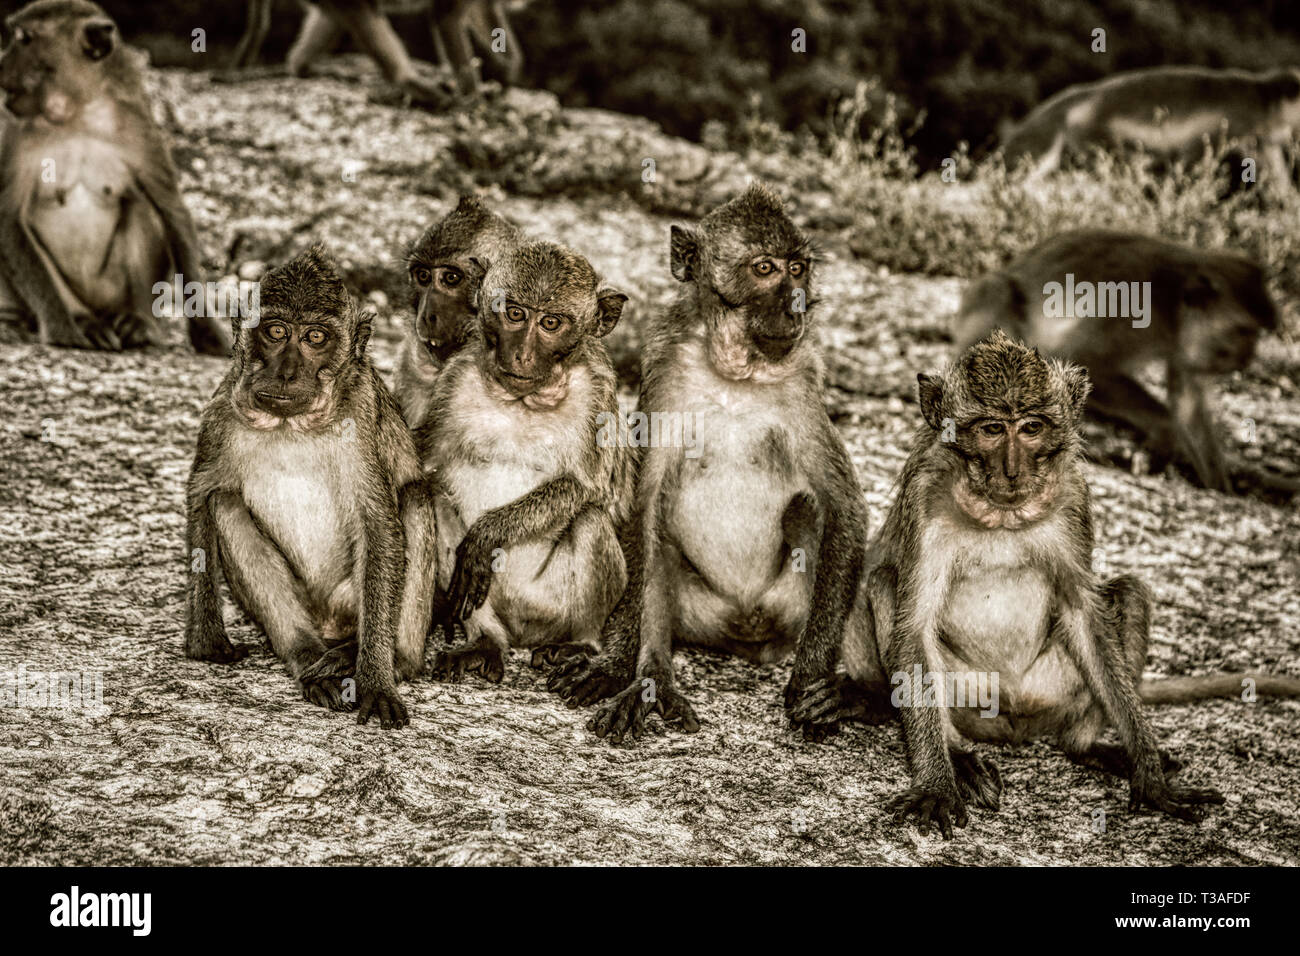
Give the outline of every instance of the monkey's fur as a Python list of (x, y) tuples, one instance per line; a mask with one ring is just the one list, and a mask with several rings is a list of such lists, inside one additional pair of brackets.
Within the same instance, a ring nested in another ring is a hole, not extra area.
[(1293, 200), (1295, 189), (1283, 151), (1300, 127), (1300, 70), (1284, 69), (1263, 72), (1184, 66), (1164, 66), (1119, 73), (1091, 83), (1076, 84), (1056, 93), (1005, 132), (1002, 150), (1008, 169), (1032, 160), (1034, 179), (1058, 169), (1067, 156), (1093, 147), (1112, 148), (1139, 145), (1149, 154), (1185, 163), (1202, 155), (1205, 137), (1241, 140), (1262, 157), (1262, 183), (1278, 200)]
[[(1222, 802), (1216, 791), (1174, 787), (1141, 706), (1141, 700), (1167, 702), (1240, 695), (1246, 678), (1255, 679), (1260, 693), (1298, 695), (1300, 681), (1263, 675), (1217, 675), (1142, 683), (1151, 601), (1147, 587), (1129, 574), (1101, 582), (1092, 571), (1093, 533), (1088, 489), (1081, 470), (1077, 426), (1090, 386), (1081, 367), (1047, 358), (998, 332), (964, 352), (943, 375), (918, 375), (924, 425), (917, 434), (888, 517), (868, 549), (865, 590), (870, 615), (861, 641), (844, 643), (845, 676), (825, 679), (804, 698), (802, 716), (817, 720), (857, 719), (875, 722), (901, 715), (913, 777), (912, 786), (891, 803), (894, 810), (950, 837), (952, 825), (965, 826), (968, 803), (997, 810), (1003, 785), (996, 768), (972, 752), (964, 740), (1016, 743), (1040, 736), (1053, 737), (1072, 759), (1131, 779), (1130, 809), (1152, 806), (1182, 819), (1197, 819), (1202, 804)], [(918, 667), (924, 675), (974, 675), (999, 675), (997, 714), (984, 716), (973, 706), (953, 707), (941, 685), (934, 704), (891, 706), (891, 687), (909, 682)], [(1108, 723), (1119, 732), (1119, 747), (1098, 741)]]
[(356, 310), (331, 259), (318, 246), (268, 273), (262, 281), (259, 324), (247, 330), (235, 321), (236, 347), (232, 366), (205, 409), (188, 486), (188, 553), (192, 563), (188, 594), (185, 651), (191, 657), (222, 663), (235, 662), (248, 651), (231, 643), (224, 630), (219, 580), (223, 578), (246, 613), (258, 623), (311, 702), (334, 709), (351, 707), (343, 682), (354, 670), (360, 723), (377, 714), (383, 727), (403, 727), (409, 720), (395, 682), (419, 673), (432, 612), (435, 565), (433, 508), (410, 434), (394, 401), (365, 355), (373, 316)]
[(399, 359), (394, 390), (409, 426), (416, 430), (427, 418), (435, 379), (451, 356), (473, 338), (481, 335), (477, 312), (477, 294), (485, 263), (495, 261), (521, 241), (520, 230), (492, 212), (477, 196), (462, 196), (454, 210), (430, 227), (408, 248), (405, 259), (412, 296), (413, 319)]
[[(34, 321), (42, 342), (53, 345), (115, 349), (155, 344), (163, 339), (154, 312), (154, 283), (171, 283), (178, 272), (185, 282), (204, 280), (195, 228), (178, 191), (177, 178), (163, 135), (154, 122), (143, 84), (143, 55), (121, 43), (116, 26), (99, 5), (81, 0), (38, 0), (6, 20), (7, 43), (0, 58), (0, 86), (12, 117), (0, 110), (0, 309)], [(226, 320), (199, 316), (188, 319), (189, 339), (199, 352), (228, 355), (230, 340)]]
[(811, 322), (810, 248), (774, 193), (758, 184), (704, 218), (697, 229), (672, 228), (671, 271), (684, 284), (680, 296), (648, 332), (638, 412), (695, 421), (699, 456), (688, 455), (684, 441), (653, 441), (642, 451), (635, 515), (623, 535), (629, 567), (629, 587), (605, 627), (606, 650), (594, 660), (569, 662), (551, 676), (550, 687), (577, 706), (612, 696), (592, 717), (591, 730), (614, 741), (641, 734), (651, 711), (691, 732), (700, 726), (693, 707), (675, 687), (671, 655), (674, 641), (718, 648), (764, 663), (796, 653), (786, 697), (787, 708), (836, 661), (846, 632), (862, 624), (862, 607), (855, 608), (867, 526), (866, 513), (851, 462), (824, 409), (822, 367)]
[(434, 676), (455, 679), (472, 670), (492, 681), (501, 681), (507, 647), (532, 647), (534, 666), (598, 650), (601, 626), (624, 588), (626, 572), (615, 529), (630, 508), (631, 476), (627, 451), (621, 442), (600, 440), (600, 423), (618, 418), (615, 375), (600, 339), (615, 327), (627, 296), (601, 286), (586, 259), (552, 243), (528, 243), (515, 248), (488, 266), (480, 291), (480, 335), (452, 357), (436, 383), (433, 404), (416, 440), (436, 493), (440, 585), (447, 594), (446, 634), (463, 618), (468, 643), (441, 651), (434, 664)]
[[(1053, 356), (1084, 364), (1091, 376), (1090, 412), (1129, 424), (1140, 432), (1158, 462), (1177, 461), (1187, 464), (1204, 487), (1232, 492), (1232, 475), (1204, 395), (1206, 379), (1245, 368), (1252, 360), (1260, 334), (1277, 328), (1277, 312), (1260, 267), (1247, 258), (1223, 252), (1207, 252), (1147, 236), (1107, 230), (1082, 230), (1062, 233), (1031, 249), (1001, 270), (974, 282), (965, 293), (954, 330), (958, 353), (1000, 328)], [(1146, 316), (1066, 317), (1046, 314), (1046, 284), (1065, 284), (1069, 275), (1077, 287), (1088, 282), (1111, 307), (1128, 303), (1131, 283), (1151, 283)], [(1156, 360), (1165, 363), (1168, 404), (1154, 397), (1137, 379), (1146, 364)], [(1279, 476), (1258, 475), (1263, 484), (1292, 493), (1300, 486)]]

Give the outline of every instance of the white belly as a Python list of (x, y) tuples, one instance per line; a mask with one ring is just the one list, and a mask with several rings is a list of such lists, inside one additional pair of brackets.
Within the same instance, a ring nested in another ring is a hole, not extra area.
[(995, 567), (973, 569), (952, 584), (940, 624), (941, 638), (957, 657), (975, 670), (1007, 671), (1009, 676), (1022, 674), (1038, 656), (1046, 643), (1053, 601), (1051, 587), (1043, 574), (1032, 567)]

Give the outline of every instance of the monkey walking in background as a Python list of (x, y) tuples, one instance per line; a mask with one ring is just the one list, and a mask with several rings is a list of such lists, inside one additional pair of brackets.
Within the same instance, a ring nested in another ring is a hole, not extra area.
[(1187, 163), (1201, 156), (1205, 138), (1245, 139), (1262, 153), (1263, 183), (1279, 201), (1293, 202), (1296, 192), (1284, 151), (1300, 128), (1300, 70), (1284, 69), (1263, 72), (1183, 66), (1164, 66), (1124, 72), (1093, 82), (1069, 86), (1039, 105), (1003, 136), (1002, 150), (1008, 170), (1025, 161), (1034, 163), (1033, 179), (1059, 169), (1065, 156), (1095, 147), (1139, 146), (1149, 154)]
[[(426, 10), (440, 65), (451, 70), (461, 96), (478, 96), (482, 83), (471, 40), (485, 52), (492, 52), (494, 43), (505, 48), (492, 56), (501, 63), (500, 73), (506, 85), (518, 85), (523, 69), (523, 52), (510, 24), (505, 4), (497, 0), (418, 0), (379, 2), (374, 0), (320, 0), (301, 4), (306, 12), (299, 34), (287, 56), (287, 68), (292, 76), (305, 76), (314, 62), (331, 50), (345, 32), (378, 64), (386, 79), (406, 92), (415, 103), (440, 110), (452, 101), (450, 91), (421, 77), (385, 13), (400, 10)], [(249, 0), (247, 25), (234, 54), (232, 66), (239, 69), (253, 65), (270, 28), (273, 0)]]
[(476, 196), (462, 196), (454, 210), (428, 229), (411, 245), (406, 254), (414, 320), (398, 361), (394, 391), (409, 426), (417, 430), (427, 417), (436, 378), (451, 356), (480, 334), (477, 312), (478, 279), (484, 263), (496, 261), (520, 241), (520, 230), (492, 212)]
[[(1089, 411), (1136, 427), (1159, 462), (1175, 460), (1188, 464), (1202, 486), (1226, 492), (1234, 491), (1230, 469), (1206, 401), (1204, 380), (1248, 367), (1262, 332), (1277, 329), (1277, 314), (1260, 268), (1247, 258), (1223, 252), (1207, 252), (1142, 235), (1103, 230), (1082, 230), (1060, 234), (1038, 245), (1001, 270), (972, 283), (964, 295), (954, 329), (958, 352), (1000, 328), (1049, 354), (1085, 365), (1093, 382)], [(1168, 404), (1159, 401), (1136, 378), (1154, 359), (1165, 363)], [(1300, 483), (1281, 476), (1251, 472), (1257, 481), (1277, 492), (1295, 493)]]
[(863, 610), (856, 607), (867, 526), (866, 510), (849, 457), (823, 406), (822, 367), (808, 313), (812, 306), (810, 246), (772, 191), (757, 185), (704, 218), (697, 229), (672, 228), (670, 253), (672, 274), (684, 285), (681, 295), (648, 334), (639, 407), (651, 430), (641, 462), (634, 517), (624, 532), (630, 583), (604, 630), (607, 647), (597, 658), (567, 662), (552, 675), (549, 686), (576, 706), (608, 698), (589, 724), (597, 735), (616, 741), (640, 735), (651, 711), (689, 732), (700, 726), (693, 707), (675, 686), (672, 659), (674, 641), (721, 649), (764, 663), (796, 653), (785, 702), (788, 708), (837, 660), (846, 631), (862, 624)]
[(468, 670), (497, 683), (503, 678), (506, 649), (531, 646), (533, 665), (552, 664), (565, 656), (593, 654), (600, 646), (601, 626), (623, 590), (627, 574), (615, 529), (630, 507), (632, 480), (628, 451), (613, 429), (601, 430), (618, 419), (615, 374), (600, 339), (615, 327), (627, 296), (600, 286), (588, 260), (553, 243), (519, 245), (488, 265), (480, 287), (479, 336), (452, 357), (435, 384), (435, 398), (416, 441), (436, 494), (439, 576), (449, 615), (443, 629), (449, 637), (462, 619), (468, 640), (439, 652), (434, 664), (434, 677), (457, 680)]
[(262, 278), (259, 324), (237, 330), (233, 366), (205, 408), (187, 491), (189, 553), (191, 565), (184, 650), (189, 657), (221, 663), (237, 662), (248, 651), (231, 643), (224, 629), (219, 581), (223, 577), (240, 606), (260, 626), (310, 702), (333, 709), (352, 708), (342, 680), (354, 672), (360, 723), (377, 714), (383, 727), (403, 727), (409, 719), (395, 683), (421, 672), (435, 589), (434, 511), (410, 434), (395, 403), (365, 355), (373, 316), (356, 310), (331, 259), (317, 246)]
[[(1071, 759), (1130, 779), (1130, 810), (1152, 807), (1183, 820), (1196, 820), (1204, 805), (1223, 802), (1216, 790), (1178, 787), (1167, 779), (1176, 767), (1158, 749), (1141, 702), (1177, 702), (1241, 695), (1246, 678), (1266, 695), (1300, 696), (1300, 680), (1266, 675), (1212, 675), (1142, 682), (1152, 601), (1147, 587), (1129, 574), (1102, 582), (1092, 570), (1094, 540), (1088, 488), (1082, 474), (1077, 425), (1090, 390), (1086, 373), (1077, 366), (1049, 359), (998, 332), (963, 353), (944, 374), (918, 376), (923, 425), (914, 442), (887, 519), (867, 551), (869, 620), (843, 647), (847, 675), (826, 677), (796, 707), (796, 717), (824, 724), (851, 718), (875, 723), (900, 714), (913, 778), (911, 787), (893, 801), (890, 808), (950, 837), (953, 825), (966, 825), (968, 804), (997, 810), (1003, 786), (997, 768), (974, 753), (964, 740), (1016, 743), (1043, 736), (1053, 737)], [(972, 681), (997, 679), (992, 709), (973, 701)], [(919, 688), (891, 703), (891, 697), (922, 674), (935, 698), (926, 699)], [(1119, 746), (1099, 742), (1107, 724), (1118, 732)]]
[[(143, 84), (143, 55), (121, 43), (115, 24), (98, 5), (82, 0), (38, 0), (7, 19), (0, 63), (0, 87), (12, 119), (0, 112), (0, 310), (34, 320), (42, 343), (65, 346), (117, 349), (160, 343), (163, 335), (154, 313), (155, 283), (204, 281), (194, 226), (179, 193), (176, 174), (163, 135), (154, 122)], [(229, 353), (228, 320), (201, 316), (188, 319), (189, 339), (198, 351), (210, 354)]]

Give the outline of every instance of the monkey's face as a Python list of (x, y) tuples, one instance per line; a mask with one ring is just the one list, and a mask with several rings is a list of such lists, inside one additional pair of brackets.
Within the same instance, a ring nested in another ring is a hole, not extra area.
[(244, 334), (242, 340), (246, 356), (244, 371), (237, 394), (242, 400), (241, 405), (254, 414), (258, 421), (296, 419), (302, 416), (316, 416), (328, 411), (331, 402), (338, 355), (346, 352), (346, 346), (341, 342), (337, 325), (323, 318), (297, 321), (264, 313), (258, 325)]
[(598, 289), (597, 276), (584, 258), (551, 243), (533, 243), (519, 248), (490, 267), (482, 282), (479, 313), (483, 339), (480, 361), (483, 375), (514, 399), (526, 399), (531, 406), (554, 406), (567, 395), (569, 366), (585, 357), (584, 346), (589, 339), (606, 335), (616, 326), (627, 296), (610, 289)]
[(1207, 374), (1221, 374), (1245, 368), (1253, 358), (1264, 322), (1271, 328), (1275, 322), (1271, 302), (1267, 303), (1268, 313), (1262, 318), (1243, 307), (1236, 296), (1219, 289), (1215, 279), (1185, 290), (1178, 325), (1178, 348), (1186, 365), (1191, 371)]
[(972, 492), (998, 508), (1017, 509), (1040, 493), (1051, 470), (1050, 459), (1061, 445), (1055, 422), (1042, 415), (1025, 415), (1010, 417), (983, 417), (959, 426), (956, 445), (965, 462), (967, 483)]
[(769, 362), (778, 362), (788, 354), (804, 335), (810, 294), (811, 269), (809, 260), (801, 254), (780, 254), (760, 253), (739, 262), (726, 264), (715, 272), (715, 291), (723, 307), (742, 323), (747, 337), (759, 354)]
[(115, 24), (94, 4), (78, 3), (72, 14), (48, 15), (28, 8), (10, 17), (5, 23), (3, 51), (0, 55), (0, 85), (8, 110), (20, 118), (42, 117), (52, 124), (66, 123), (77, 117), (82, 107), (96, 98), (100, 93), (118, 47), (118, 38)]
[(415, 327), (417, 339), (435, 362), (444, 363), (471, 338), (477, 326), (477, 288), (483, 272), (476, 262), (467, 256), (439, 261), (414, 258), (410, 262), (409, 276), (413, 297), (412, 306), (415, 313)]

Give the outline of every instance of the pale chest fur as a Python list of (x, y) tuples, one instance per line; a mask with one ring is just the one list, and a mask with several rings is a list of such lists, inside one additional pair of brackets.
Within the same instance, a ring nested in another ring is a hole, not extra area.
[[(567, 472), (582, 473), (581, 462), (594, 443), (593, 383), (584, 369), (573, 370), (568, 396), (555, 408), (529, 408), (521, 401), (502, 401), (489, 394), (476, 367), (460, 378), (444, 421), (437, 449), (457, 447), (468, 454), (450, 455), (457, 460), (445, 465), (434, 460), (442, 490), (450, 496), (467, 528), (486, 511), (509, 504), (547, 482)], [(435, 448), (435, 459), (444, 457)]]
[(240, 429), (233, 435), (233, 460), (246, 463), (239, 477), (240, 491), (247, 508), (300, 575), (313, 587), (331, 588), (351, 565), (351, 552), (359, 537), (361, 510), (355, 470), (347, 465), (348, 457), (339, 454), (338, 443), (343, 439), (336, 433), (298, 433), (287, 430), (264, 432)]

